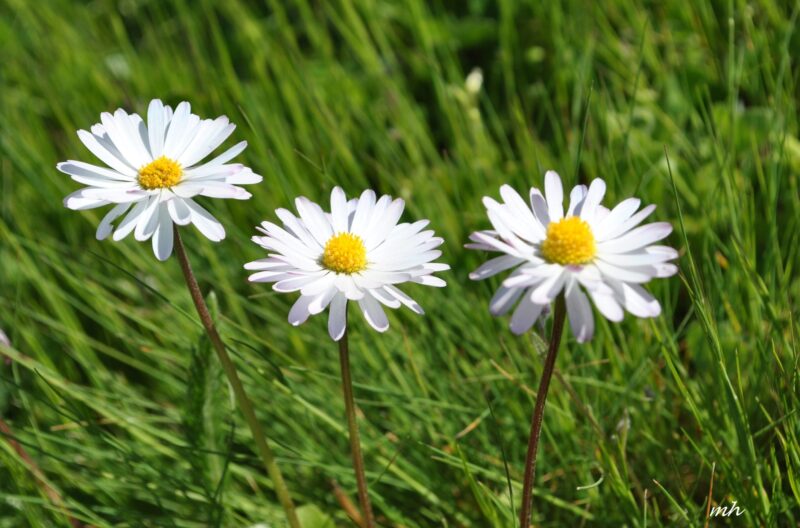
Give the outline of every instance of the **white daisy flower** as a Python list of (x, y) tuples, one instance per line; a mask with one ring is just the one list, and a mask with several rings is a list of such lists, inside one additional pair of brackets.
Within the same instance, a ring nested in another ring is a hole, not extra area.
[[(111, 236), (117, 242), (133, 232), (136, 240), (145, 241), (152, 238), (153, 251), (159, 260), (168, 259), (173, 249), (173, 222), (178, 225), (194, 224), (203, 235), (215, 242), (225, 238), (225, 229), (210, 213), (192, 198), (199, 196), (246, 200), (252, 195), (237, 185), (259, 183), (263, 178), (244, 165), (227, 163), (246, 148), (246, 141), (242, 141), (210, 161), (197, 165), (229, 137), (235, 128), (224, 115), (215, 119), (202, 119), (191, 112), (189, 102), (181, 102), (175, 110), (156, 99), (149, 104), (146, 124), (140, 116), (119, 109), (113, 114), (101, 113), (101, 123), (91, 127), (91, 132), (79, 130), (78, 135), (84, 145), (108, 167), (71, 160), (57, 164), (58, 170), (70, 175), (72, 179), (88, 186), (67, 196), (64, 201), (65, 206), (74, 210), (90, 209), (114, 204), (113, 208), (101, 221), (96, 233), (98, 241)], [(124, 215), (123, 219), (115, 226), (115, 221)]]
[(593, 336), (594, 322), (589, 297), (602, 315), (615, 323), (623, 319), (623, 309), (639, 317), (657, 317), (661, 310), (659, 303), (640, 285), (656, 277), (669, 277), (677, 272), (677, 266), (668, 262), (678, 257), (677, 251), (670, 247), (651, 244), (668, 236), (673, 229), (669, 223), (659, 222), (638, 226), (656, 208), (652, 204), (638, 211), (640, 199), (627, 198), (611, 210), (599, 205), (607, 188), (602, 180), (596, 178), (589, 187), (578, 185), (571, 190), (568, 210), (564, 212), (562, 182), (557, 172), (548, 171), (545, 176), (545, 195), (533, 187), (530, 192), (530, 202), (526, 203), (508, 184), (501, 187), (502, 204), (486, 196), (483, 201), (494, 230), (472, 233), (467, 248), (505, 253), (505, 255), (489, 260), (469, 275), (472, 280), (482, 280), (504, 271), (515, 268), (490, 301), (490, 312), (496, 316), (505, 314), (519, 301), (511, 319), (510, 328), (516, 334), (525, 333), (563, 290), (572, 331), (579, 342), (588, 341)]
[(431, 274), (449, 269), (448, 265), (434, 262), (442, 253), (436, 249), (444, 241), (431, 230), (423, 230), (428, 224), (427, 220), (397, 224), (404, 209), (404, 201), (385, 195), (378, 199), (372, 190), (365, 190), (358, 199), (347, 200), (343, 190), (337, 186), (331, 193), (331, 213), (325, 213), (320, 206), (304, 197), (296, 198), (297, 217), (285, 209), (275, 210), (284, 227), (265, 221), (257, 229), (267, 236), (253, 236), (252, 240), (270, 252), (269, 257), (246, 264), (245, 269), (258, 271), (248, 278), (254, 282), (272, 282), (274, 290), (280, 292), (300, 292), (301, 296), (290, 310), (288, 321), (295, 326), (304, 323), (310, 315), (319, 314), (329, 306), (328, 332), (337, 342), (345, 333), (347, 301), (356, 301), (369, 324), (377, 331), (384, 332), (390, 325), (381, 304), (393, 309), (404, 305), (420, 315), (424, 313), (420, 305), (395, 286), (409, 281), (429, 286), (442, 287), (447, 283)]

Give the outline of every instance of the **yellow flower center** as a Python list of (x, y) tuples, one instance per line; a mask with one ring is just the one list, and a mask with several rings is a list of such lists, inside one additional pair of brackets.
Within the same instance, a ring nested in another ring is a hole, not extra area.
[(588, 263), (592, 260), (596, 252), (595, 240), (589, 225), (578, 217), (573, 216), (548, 224), (546, 238), (541, 247), (542, 254), (547, 261), (564, 265), (575, 265)]
[(359, 236), (348, 233), (339, 233), (328, 240), (324, 248), (322, 259), (322, 265), (328, 269), (338, 273), (353, 274), (365, 269), (367, 267), (366, 248), (362, 240)]
[(179, 163), (164, 156), (163, 155), (139, 169), (138, 178), (139, 185), (144, 189), (150, 190), (162, 188), (168, 188), (177, 184), (181, 179), (183, 172)]

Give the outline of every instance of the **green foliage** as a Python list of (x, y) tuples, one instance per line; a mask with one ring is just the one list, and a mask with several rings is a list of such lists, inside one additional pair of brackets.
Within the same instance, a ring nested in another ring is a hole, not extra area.
[[(654, 216), (677, 227), (668, 243), (681, 249), (681, 275), (649, 286), (665, 308), (652, 322), (628, 317), (619, 325), (598, 319), (595, 340), (582, 347), (566, 337), (548, 401), (535, 492), (534, 522), (540, 526), (703, 526), (712, 475), (714, 504), (739, 502), (742, 526), (796, 526), (800, 520), (800, 406), (797, 310), (800, 258), (797, 3), (772, 0), (709, 2), (469, 1), (465, 2), (304, 0), (160, 2), (149, 0), (44, 1), (4, 0), (0, 6), (0, 321), (12, 347), (1, 345), (0, 416), (43, 474), (47, 487), (4, 436), (0, 437), (0, 527), (70, 526), (70, 517), (93, 526), (281, 526), (281, 510), (205, 341), (175, 259), (159, 264), (145, 244), (94, 240), (101, 211), (71, 212), (60, 201), (78, 186), (54, 167), (62, 159), (93, 159), (74, 134), (117, 106), (142, 113), (153, 96), (173, 105), (187, 98), (200, 116), (228, 115), (239, 127), (230, 141), (249, 140), (241, 160), (266, 178), (248, 202), (211, 200), (206, 204), (228, 229), (227, 239), (216, 245), (184, 228), (184, 236), (203, 290), (217, 292), (218, 320), (298, 504), (312, 526), (349, 523), (330, 481), (355, 499), (336, 355), (320, 316), (296, 330), (285, 322), (292, 298), (246, 282), (242, 264), (263, 254), (249, 239), (256, 224), (301, 194), (323, 202), (337, 183), (352, 195), (368, 186), (407, 199), (405, 218), (428, 218), (445, 241), (443, 260), (452, 265), (446, 289), (406, 287), (428, 312), (423, 319), (405, 310), (391, 313), (391, 331), (379, 336), (354, 316), (351, 350), (367, 468), (375, 510), (386, 527), (513, 526), (533, 398), (541, 370), (541, 334), (517, 339), (485, 309), (496, 282), (472, 283), (466, 277), (486, 256), (462, 249), (469, 232), (489, 226), (479, 199), (508, 182), (520, 190), (541, 185), (545, 169), (557, 169), (569, 184), (604, 177), (610, 203), (634, 195), (660, 206)], [(477, 66), (484, 72), (481, 90), (469, 90), (464, 79)]]

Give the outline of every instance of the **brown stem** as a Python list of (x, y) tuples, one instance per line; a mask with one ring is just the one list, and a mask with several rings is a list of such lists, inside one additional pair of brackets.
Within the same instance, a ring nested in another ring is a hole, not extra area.
[(340, 363), (344, 398), (348, 423), (352, 460), (358, 488), (358, 495), (364, 521), (364, 528), (375, 528), (375, 522), (368, 494), (364, 465), (361, 449), (359, 435), (350, 369), (349, 357), (348, 332), (345, 328), (345, 333), (339, 341)]
[(522, 503), (520, 513), (520, 528), (529, 528), (532, 509), (532, 496), (538, 447), (546, 399), (564, 326), (566, 312), (565, 301), (563, 295), (558, 296), (555, 305), (552, 333), (549, 349), (546, 358), (534, 409), (526, 457), (522, 498)]
[(246, 393), (233, 363), (217, 330), (194, 275), (178, 230), (174, 225), (174, 238), (176, 253), (188, 288), (203, 325), (222, 365), (224, 371), (233, 389), (241, 411), (244, 415), (250, 429), (258, 451), (272, 482), (291, 528), (301, 528), (291, 497), (273, 453), (268, 443), (264, 430), (257, 418), (252, 404)]
[(352, 502), (350, 498), (347, 494), (341, 487), (336, 480), (331, 479), (331, 484), (335, 498), (347, 515), (358, 527), (363, 528), (365, 527), (363, 516), (359, 510)]

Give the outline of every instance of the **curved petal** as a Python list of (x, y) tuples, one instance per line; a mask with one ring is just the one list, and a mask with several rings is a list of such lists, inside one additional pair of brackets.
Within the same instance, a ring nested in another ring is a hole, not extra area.
[(503, 185), (500, 189), (500, 193), (511, 216), (517, 220), (518, 232), (519, 235), (533, 242), (538, 242), (544, 239), (546, 235), (545, 228), (519, 194), (510, 185)]
[(154, 159), (161, 157), (163, 151), (165, 132), (168, 122), (162, 101), (158, 99), (153, 99), (148, 106), (147, 124), (148, 134), (148, 140), (151, 153)]
[(366, 293), (358, 302), (366, 320), (372, 328), (379, 332), (385, 332), (389, 327), (389, 321), (383, 309), (378, 301), (370, 293)]
[(217, 242), (225, 238), (225, 230), (221, 223), (206, 210), (192, 199), (186, 199), (184, 202), (190, 210), (191, 221), (199, 231), (211, 241)]
[(297, 326), (307, 321), (307, 320), (311, 314), (309, 310), (309, 306), (314, 299), (312, 296), (300, 296), (291, 308), (288, 317), (289, 323), (293, 326)]
[(553, 222), (562, 219), (564, 215), (563, 204), (563, 189), (560, 177), (555, 171), (547, 171), (545, 175), (545, 196), (547, 203), (549, 219)]
[(167, 203), (167, 209), (173, 221), (178, 225), (188, 225), (191, 221), (191, 211), (182, 199), (178, 198), (172, 198)]
[(340, 293), (333, 298), (330, 304), (328, 323), (328, 331), (331, 338), (335, 341), (339, 341), (344, 335), (346, 328), (346, 318), (347, 300), (345, 296)]
[(594, 331), (594, 321), (591, 306), (586, 296), (578, 285), (574, 279), (566, 294), (566, 305), (571, 329), (573, 334), (578, 342), (582, 343), (586, 342), (592, 338)]
[(572, 216), (580, 216), (584, 201), (588, 192), (588, 188), (584, 185), (576, 185), (570, 193), (570, 198), (568, 210), (566, 214), (567, 217)]
[(141, 215), (149, 205), (149, 199), (145, 199), (136, 203), (132, 209), (127, 214), (114, 231), (112, 238), (115, 242), (121, 240), (130, 234), (134, 230), (137, 225)]
[(363, 192), (359, 198), (357, 204), (351, 224), (350, 232), (359, 235), (361, 235), (367, 227), (370, 218), (372, 214), (372, 210), (376, 203), (376, 197), (374, 192), (368, 189)]
[(149, 200), (148, 207), (141, 213), (134, 232), (134, 236), (137, 241), (144, 241), (150, 238), (159, 224), (160, 196), (152, 196)]
[(470, 280), (482, 280), (490, 277), (514, 267), (525, 262), (525, 260), (511, 255), (504, 255), (490, 259), (487, 261), (469, 275)]
[(504, 286), (500, 286), (490, 301), (489, 306), (490, 313), (494, 316), (499, 316), (503, 315), (509, 311), (521, 296), (527, 290), (523, 288), (509, 288)]
[(103, 240), (111, 234), (114, 228), (113, 223), (115, 220), (127, 212), (131, 205), (130, 203), (123, 203), (117, 205), (108, 213), (103, 218), (98, 226), (96, 233), (96, 240)]
[(331, 193), (331, 222), (334, 233), (340, 233), (348, 231), (349, 225), (348, 218), (347, 201), (346, 196), (342, 188), (338, 186), (335, 186)]
[(152, 243), (154, 252), (158, 260), (165, 261), (172, 254), (173, 246), (173, 225), (169, 213), (165, 207), (161, 207), (158, 216), (157, 228), (153, 234)]
[(581, 207), (580, 218), (592, 225), (596, 217), (598, 208), (605, 194), (606, 189), (606, 185), (604, 181), (598, 178), (595, 178), (590, 185), (585, 198)]
[(544, 305), (535, 303), (531, 300), (529, 295), (525, 295), (521, 300), (513, 314), (510, 323), (510, 329), (515, 335), (520, 335), (529, 330), (541, 314)]
[(97, 158), (116, 171), (132, 179), (136, 178), (137, 174), (137, 170), (119, 153), (112, 143), (104, 141), (95, 134), (80, 129), (77, 133), (82, 142)]

